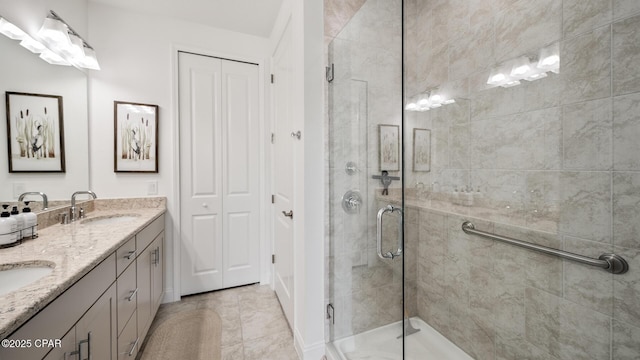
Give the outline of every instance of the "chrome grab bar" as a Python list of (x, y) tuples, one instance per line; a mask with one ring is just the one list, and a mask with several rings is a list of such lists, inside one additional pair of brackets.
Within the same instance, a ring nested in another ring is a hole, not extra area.
[[(392, 259), (399, 256), (403, 254), (403, 234), (402, 223), (403, 213), (401, 208), (395, 207), (391, 205), (387, 205), (379, 210), (377, 216), (377, 253), (380, 258), (385, 259)], [(382, 217), (387, 211), (392, 213), (397, 211), (400, 215), (398, 219), (399, 223), (398, 230), (398, 247), (396, 252), (392, 252), (390, 251), (384, 254), (382, 252)]]
[(560, 257), (564, 259), (575, 261), (584, 264), (599, 267), (613, 274), (623, 274), (627, 272), (629, 267), (625, 259), (618, 255), (610, 253), (603, 254), (597, 259), (540, 245), (499, 235), (494, 234), (483, 231), (476, 230), (474, 224), (466, 220), (462, 225), (462, 230), (468, 234), (472, 234), (499, 241), (531, 250), (551, 255)]

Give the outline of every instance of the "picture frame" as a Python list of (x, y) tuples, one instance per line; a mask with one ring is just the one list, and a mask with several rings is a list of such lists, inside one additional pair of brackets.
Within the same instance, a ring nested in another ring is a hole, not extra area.
[(7, 135), (9, 173), (65, 173), (65, 157), (63, 115), (63, 96), (5, 91), (6, 101)]
[(379, 149), (380, 171), (399, 171), (400, 169), (399, 131), (399, 125), (391, 125), (379, 124)]
[(431, 163), (431, 130), (427, 129), (415, 128), (413, 130), (413, 172), (429, 172)]
[(158, 127), (159, 109), (158, 105), (119, 101), (114, 101), (114, 173), (158, 173)]

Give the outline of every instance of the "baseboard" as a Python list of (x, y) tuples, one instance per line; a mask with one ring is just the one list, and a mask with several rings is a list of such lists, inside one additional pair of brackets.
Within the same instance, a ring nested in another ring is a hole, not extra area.
[(179, 296), (176, 300), (174, 297), (174, 293), (173, 288), (168, 288), (166, 289), (161, 303), (163, 304), (165, 303), (169, 303), (177, 301), (181, 300), (180, 299)]
[(318, 342), (309, 346), (305, 346), (299, 333), (295, 330), (294, 341), (294, 346), (296, 351), (298, 355), (301, 360), (321, 360), (325, 354), (325, 345), (324, 341)]

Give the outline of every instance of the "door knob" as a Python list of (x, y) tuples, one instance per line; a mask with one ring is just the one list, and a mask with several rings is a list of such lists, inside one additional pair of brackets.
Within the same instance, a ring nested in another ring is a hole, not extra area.
[(289, 218), (293, 219), (293, 211), (291, 210), (288, 212), (282, 211), (283, 215), (286, 217), (291, 217)]
[(298, 132), (291, 132), (291, 137), (297, 138), (299, 141), (301, 138), (301, 131), (296, 131)]

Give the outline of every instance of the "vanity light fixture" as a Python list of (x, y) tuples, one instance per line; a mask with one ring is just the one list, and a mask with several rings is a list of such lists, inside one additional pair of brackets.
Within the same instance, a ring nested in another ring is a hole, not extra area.
[(513, 61), (510, 76), (514, 78), (522, 78), (532, 70), (532, 66), (528, 57), (521, 57)]
[(415, 111), (424, 112), (433, 109), (441, 107), (445, 105), (456, 103), (454, 98), (449, 99), (444, 95), (434, 91), (438, 91), (437, 90), (426, 91), (414, 96), (410, 98), (405, 106), (405, 110), (410, 111)]
[(43, 52), (48, 49), (41, 43), (35, 40), (31, 37), (29, 35), (25, 34), (25, 35), (20, 43), (20, 45), (35, 54), (39, 54)]
[(37, 40), (33, 38), (13, 24), (0, 16), (0, 33), (14, 40), (20, 40), (20, 45), (32, 52), (36, 54), (40, 54), (39, 57), (50, 64), (68, 66), (73, 65), (80, 68), (95, 70), (100, 70), (100, 69), (94, 49), (81, 37), (62, 19), (53, 11), (51, 10), (36, 36)]
[(413, 102), (406, 103), (405, 110), (410, 111), (414, 111), (418, 109), (418, 105), (417, 104)]
[(53, 48), (55, 47), (62, 48), (66, 48), (70, 46), (69, 29), (67, 25), (60, 20), (56, 18), (51, 17), (47, 17), (44, 21), (42, 26), (38, 32), (38, 37)]
[(43, 60), (50, 64), (54, 65), (58, 65), (69, 66), (72, 65), (66, 60), (59, 55), (48, 49), (47, 49), (41, 53), (39, 57)]
[(48, 15), (37, 35), (48, 45), (49, 49), (65, 60), (67, 63), (72, 64), (78, 67), (94, 70), (100, 70), (94, 49), (72, 28), (57, 14), (51, 10)]
[(26, 34), (26, 33), (13, 24), (0, 16), (0, 33), (1, 33), (11, 39), (16, 40), (21, 40)]
[(537, 68), (547, 71), (551, 71), (555, 73), (559, 73), (560, 67), (560, 57), (559, 44), (557, 41), (556, 43), (541, 49), (539, 56), (539, 60), (537, 64)]

